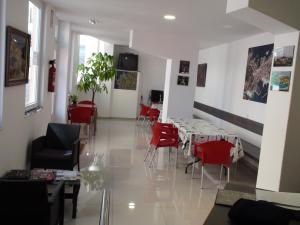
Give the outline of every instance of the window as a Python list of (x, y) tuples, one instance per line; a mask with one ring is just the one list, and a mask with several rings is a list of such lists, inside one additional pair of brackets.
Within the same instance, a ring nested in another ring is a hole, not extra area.
[(26, 111), (33, 109), (38, 107), (39, 101), (39, 81), (40, 59), (40, 46), (41, 34), (40, 30), (41, 18), (41, 9), (29, 0), (28, 23), (28, 31), (31, 36), (30, 57), (29, 80), (28, 84), (26, 84), (25, 103)]
[[(79, 40), (79, 64), (86, 63), (88, 58), (94, 53), (100, 52), (104, 53), (104, 41), (98, 39), (91, 36), (84, 35), (80, 35)], [(81, 77), (81, 74), (78, 74), (77, 81), (78, 83)]]

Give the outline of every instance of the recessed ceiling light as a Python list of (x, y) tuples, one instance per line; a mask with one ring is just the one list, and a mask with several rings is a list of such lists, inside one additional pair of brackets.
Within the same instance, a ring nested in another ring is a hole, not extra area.
[(164, 14), (164, 19), (169, 20), (175, 20), (176, 18), (176, 16), (169, 14), (165, 15)]
[(89, 19), (89, 23), (93, 25), (98, 24), (100, 21), (96, 19)]

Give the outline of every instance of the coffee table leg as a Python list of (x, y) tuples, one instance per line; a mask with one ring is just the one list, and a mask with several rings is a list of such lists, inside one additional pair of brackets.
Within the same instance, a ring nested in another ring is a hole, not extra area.
[(64, 225), (64, 199), (65, 185), (63, 185), (63, 187), (60, 193), (60, 216), (59, 225)]
[(73, 200), (73, 205), (72, 218), (76, 218), (77, 210), (77, 204), (78, 196), (80, 188), (80, 184), (74, 184), (73, 189), (73, 197), (72, 202)]

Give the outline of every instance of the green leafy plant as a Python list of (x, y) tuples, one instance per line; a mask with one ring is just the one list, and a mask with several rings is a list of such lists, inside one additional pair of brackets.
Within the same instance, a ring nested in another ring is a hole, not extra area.
[(73, 94), (69, 96), (69, 98), (72, 103), (73, 104), (77, 104), (78, 98), (79, 97), (75, 94)]
[(80, 80), (77, 86), (78, 90), (86, 92), (91, 91), (92, 93), (92, 102), (94, 102), (96, 92), (102, 93), (104, 90), (107, 94), (108, 92), (105, 82), (112, 79), (115, 75), (116, 71), (113, 64), (113, 56), (109, 55), (106, 53), (102, 54), (100, 51), (99, 53), (93, 53), (91, 57), (87, 60), (86, 64), (80, 64), (77, 68), (77, 72), (81, 74)]

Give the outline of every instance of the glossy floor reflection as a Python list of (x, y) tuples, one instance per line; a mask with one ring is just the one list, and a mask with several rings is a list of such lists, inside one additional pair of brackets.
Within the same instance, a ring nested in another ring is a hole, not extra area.
[[(191, 172), (184, 174), (184, 166), (186, 161), (181, 150), (179, 154), (179, 167), (175, 169), (175, 151), (173, 151), (170, 163), (167, 150), (160, 150), (153, 169), (143, 162), (145, 152), (150, 138), (148, 129), (132, 120), (111, 120), (105, 119), (98, 121), (98, 130), (96, 136), (85, 146), (81, 156), (81, 165), (83, 173), (83, 180), (79, 197), (77, 219), (71, 219), (71, 202), (66, 202), (65, 225), (99, 225), (99, 217), (101, 193), (103, 186), (111, 191), (110, 225), (117, 225), (185, 225), (198, 225), (203, 224), (214, 203), (217, 190), (219, 174), (219, 168), (208, 166), (205, 172), (204, 189), (200, 190), (200, 179), (191, 179)], [(233, 167), (232, 181), (254, 185), (257, 176), (239, 163), (237, 170)], [(200, 177), (200, 171), (196, 169), (196, 176)], [(225, 184), (225, 178), (221, 186)]]

